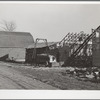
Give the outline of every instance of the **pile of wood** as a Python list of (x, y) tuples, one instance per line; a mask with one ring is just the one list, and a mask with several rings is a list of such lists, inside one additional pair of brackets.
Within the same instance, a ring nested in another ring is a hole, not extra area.
[(100, 70), (97, 68), (70, 68), (72, 69), (67, 69), (66, 72), (66, 74), (70, 74), (68, 75), (73, 76), (81, 80), (89, 81), (94, 82), (100, 82)]

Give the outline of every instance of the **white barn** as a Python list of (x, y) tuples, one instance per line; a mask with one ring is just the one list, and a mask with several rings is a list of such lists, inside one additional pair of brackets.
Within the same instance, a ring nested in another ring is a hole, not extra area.
[(10, 60), (19, 61), (25, 61), (25, 51), (26, 53), (25, 48), (26, 48), (30, 45), (34, 43), (34, 42), (33, 38), (31, 34), (27, 32), (12, 32), (0, 31), (0, 57), (2, 57), (8, 54)]

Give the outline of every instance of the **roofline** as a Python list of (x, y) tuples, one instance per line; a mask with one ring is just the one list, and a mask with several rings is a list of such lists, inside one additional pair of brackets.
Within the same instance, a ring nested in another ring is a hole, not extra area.
[(27, 47), (0, 47), (1, 48), (23, 48), (23, 49)]
[[(10, 32), (10, 31), (0, 31), (1, 33), (0, 34), (2, 33), (3, 34), (3, 33), (12, 33), (11, 35), (15, 35), (15, 34), (13, 34), (13, 33), (16, 33), (17, 34), (20, 33), (21, 35), (24, 34), (24, 35), (27, 34), (28, 36), (32, 36), (33, 39), (33, 42), (34, 42), (34, 38), (33, 37), (33, 35), (30, 32), (20, 32), (20, 31), (17, 32), (16, 31)], [(5, 35), (5, 34), (4, 34)], [(6, 34), (7, 35), (7, 34)]]
[(25, 35), (29, 35), (33, 37), (31, 33), (29, 32), (20, 32), (12, 31), (14, 32), (6, 31), (0, 31), (0, 34), (6, 35), (8, 35), (3, 33), (7, 33), (13, 35), (20, 33), (18, 34), (23, 35), (24, 34)]
[(31, 32), (27, 32), (17, 31), (0, 31), (1, 32), (7, 32), (14, 33), (12, 32), (19, 33), (29, 33)]

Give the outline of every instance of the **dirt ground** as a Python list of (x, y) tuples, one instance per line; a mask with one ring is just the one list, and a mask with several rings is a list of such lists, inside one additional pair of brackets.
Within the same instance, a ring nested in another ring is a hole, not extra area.
[(40, 67), (28, 66), (13, 64), (11, 64), (12, 68), (13, 68), (18, 71), (22, 73), (24, 75), (33, 79), (38, 80), (42, 82), (57, 88), (57, 89), (68, 90), (100, 90), (100, 83), (95, 83), (88, 81), (80, 80), (80, 79), (73, 76), (68, 75), (70, 74), (65, 74), (65, 72), (67, 68), (55, 67), (50, 68), (44, 67)]
[[(15, 69), (15, 66), (7, 63), (0, 62), (0, 89), (26, 89), (24, 90), (28, 89), (31, 90), (29, 89), (33, 90), (32, 89), (42, 90), (40, 89), (45, 90), (43, 89), (48, 90), (53, 90), (57, 89), (57, 88), (47, 84), (35, 79), (34, 77), (30, 77)], [(23, 69), (23, 73), (24, 71), (26, 69)]]

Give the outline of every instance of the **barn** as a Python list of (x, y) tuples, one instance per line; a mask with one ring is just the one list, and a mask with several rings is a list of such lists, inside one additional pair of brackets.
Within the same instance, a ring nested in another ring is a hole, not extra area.
[(8, 55), (8, 59), (11, 60), (20, 62), (18, 61), (25, 61), (25, 48), (26, 48), (30, 45), (34, 43), (34, 40), (31, 34), (27, 32), (14, 32), (0, 31), (0, 60), (5, 60), (3, 58), (7, 55)]

